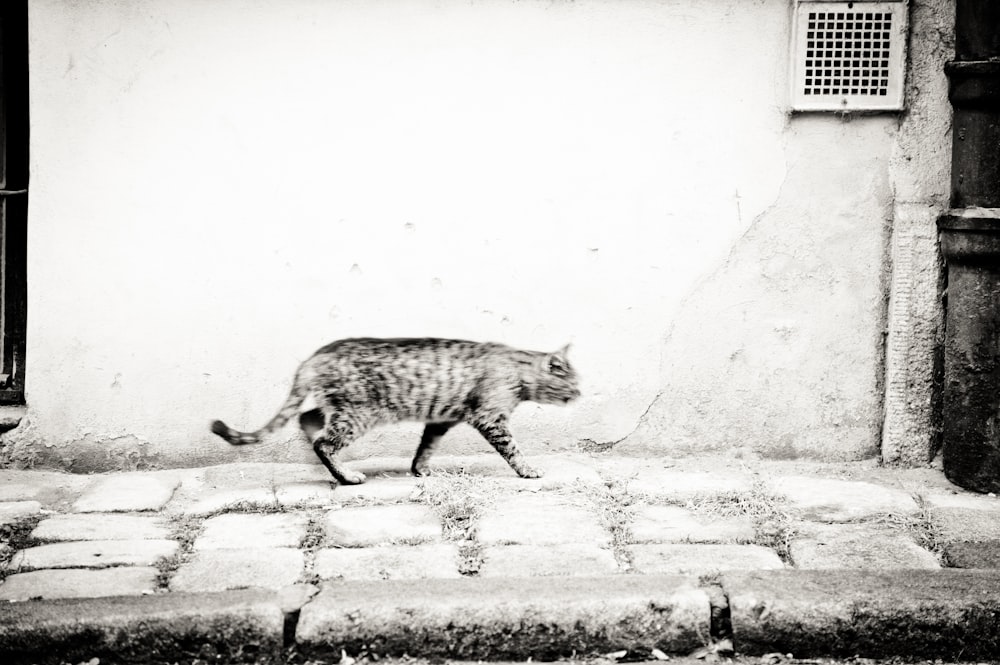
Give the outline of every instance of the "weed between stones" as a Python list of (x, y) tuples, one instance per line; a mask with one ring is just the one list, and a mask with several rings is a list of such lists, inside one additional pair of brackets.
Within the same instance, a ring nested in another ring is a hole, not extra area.
[(240, 500), (225, 505), (218, 509), (200, 516), (205, 519), (228, 513), (239, 513), (270, 514), (286, 512), (289, 508), (275, 503), (254, 501), (250, 500)]
[(304, 553), (304, 566), (300, 582), (306, 584), (318, 584), (321, 580), (319, 575), (315, 573), (315, 566), (316, 552), (323, 546), (325, 539), (325, 531), (323, 526), (322, 515), (313, 511), (309, 516), (306, 532), (299, 545), (299, 549)]
[(755, 479), (748, 490), (739, 490), (697, 495), (688, 502), (676, 503), (701, 515), (720, 517), (745, 517), (750, 519), (754, 526), (755, 536), (752, 544), (763, 546), (774, 550), (784, 563), (791, 565), (792, 561), (790, 550), (791, 541), (795, 533), (786, 497), (776, 493), (762, 479)]
[(945, 540), (938, 525), (932, 517), (931, 512), (922, 496), (914, 495), (913, 497), (918, 506), (918, 511), (914, 514), (881, 513), (865, 520), (863, 522), (886, 526), (903, 531), (919, 546), (935, 555), (942, 567), (948, 567), (949, 563), (945, 551)]
[(476, 576), (484, 562), (482, 545), (477, 540), (478, 523), (484, 512), (494, 505), (500, 493), (501, 486), (495, 479), (463, 473), (440, 473), (421, 481), (418, 500), (434, 510), (441, 522), (445, 540), (458, 543), (460, 556), (459, 571), (463, 576)]
[(178, 541), (179, 547), (174, 555), (159, 560), (156, 565), (158, 572), (156, 580), (156, 588), (163, 591), (167, 590), (171, 579), (179, 567), (191, 557), (195, 540), (200, 536), (204, 529), (202, 518), (189, 516), (177, 515), (170, 518), (171, 526), (170, 538)]
[(347, 508), (350, 507), (363, 507), (393, 505), (402, 505), (410, 502), (408, 498), (402, 498), (390, 500), (378, 497), (365, 496), (363, 495), (348, 498), (340, 503), (339, 507)]
[(627, 479), (609, 478), (602, 487), (576, 481), (568, 488), (568, 497), (575, 495), (584, 499), (589, 508), (597, 513), (602, 525), (612, 536), (612, 551), (620, 570), (627, 571), (632, 568), (631, 556), (627, 546), (633, 543), (631, 525), (634, 520), (634, 506), (642, 500), (629, 492)]
[(8, 568), (9, 563), (17, 551), (41, 544), (39, 540), (31, 537), (30, 534), (45, 516), (41, 515), (34, 515), (14, 522), (0, 526), (0, 581), (18, 571)]

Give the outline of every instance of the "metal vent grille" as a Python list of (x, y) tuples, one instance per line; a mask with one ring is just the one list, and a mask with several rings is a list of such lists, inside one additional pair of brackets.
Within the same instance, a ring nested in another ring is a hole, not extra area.
[(905, 58), (907, 7), (905, 0), (892, 2), (842, 2), (801, 1), (796, 6), (795, 36), (793, 48), (792, 106), (796, 110), (896, 110), (903, 108), (903, 85)]

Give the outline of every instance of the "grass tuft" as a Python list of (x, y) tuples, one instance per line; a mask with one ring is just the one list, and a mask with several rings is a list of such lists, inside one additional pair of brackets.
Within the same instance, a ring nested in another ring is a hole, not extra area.
[(427, 478), (422, 481), (419, 500), (433, 509), (441, 519), (445, 539), (454, 541), (475, 540), (479, 520), (485, 511), (494, 505), (500, 492), (500, 483), (491, 478), (461, 473), (446, 473)]
[(914, 495), (913, 497), (918, 506), (918, 511), (914, 514), (880, 513), (864, 521), (867, 523), (886, 526), (904, 532), (918, 545), (933, 554), (943, 566), (947, 566), (945, 550), (945, 540), (938, 524), (933, 520), (930, 510), (921, 495)]
[(286, 512), (287, 508), (277, 503), (248, 500), (239, 500), (227, 504), (212, 512), (210, 514), (202, 515), (203, 519), (229, 513), (239, 513), (270, 514)]
[(318, 514), (311, 514), (308, 521), (306, 531), (299, 545), (299, 549), (307, 551), (314, 551), (323, 545), (325, 538), (325, 533), (322, 516)]
[(628, 481), (623, 479), (607, 479), (603, 485), (592, 485), (577, 481), (569, 488), (571, 492), (583, 497), (588, 505), (598, 516), (602, 525), (612, 535), (612, 551), (621, 570), (628, 571), (632, 568), (631, 559), (627, 546), (633, 543), (631, 525), (634, 520), (635, 506), (643, 502), (642, 497), (631, 494), (628, 490)]
[(304, 557), (304, 568), (299, 582), (309, 584), (317, 584), (322, 580), (315, 571), (316, 552), (325, 544), (325, 532), (322, 515), (314, 512), (310, 514), (305, 534), (299, 544), (299, 549), (303, 551)]
[(174, 555), (160, 559), (156, 564), (158, 571), (156, 582), (156, 588), (163, 591), (167, 590), (171, 579), (179, 567), (189, 559), (193, 551), (194, 543), (204, 530), (202, 518), (183, 515), (177, 515), (170, 518), (171, 526), (170, 538), (178, 541), (179, 546)]
[(492, 478), (462, 473), (440, 473), (421, 481), (419, 500), (433, 509), (441, 521), (444, 539), (458, 543), (460, 556), (459, 573), (468, 576), (477, 575), (483, 563), (483, 549), (477, 538), (478, 524), (484, 512), (494, 505), (501, 490), (501, 483)]
[(8, 524), (0, 525), (0, 581), (18, 571), (9, 568), (9, 564), (16, 552), (40, 544), (38, 540), (31, 537), (30, 534), (45, 516), (41, 515), (33, 515)]
[(749, 489), (697, 495), (684, 506), (699, 514), (714, 517), (744, 517), (750, 519), (754, 527), (755, 535), (753, 544), (773, 549), (785, 563), (791, 563), (790, 545), (795, 532), (787, 500), (784, 496), (773, 491), (763, 480), (755, 479)]

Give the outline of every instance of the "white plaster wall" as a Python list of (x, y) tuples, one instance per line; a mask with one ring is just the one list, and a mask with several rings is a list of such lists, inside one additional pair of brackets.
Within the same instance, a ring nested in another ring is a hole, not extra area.
[[(764, 451), (773, 437), (791, 434), (800, 454), (837, 449), (814, 430), (822, 407), (790, 412), (789, 392), (803, 405), (839, 400), (860, 419), (877, 418), (878, 330), (884, 211), (891, 197), (883, 175), (894, 123), (884, 119), (847, 126), (837, 119), (790, 120), (785, 105), (790, 4), (784, 0), (703, 0), (539, 2), (409, 0), (397, 3), (239, 0), (36, 0), (31, 3), (32, 176), (29, 254), (28, 418), (18, 440), (28, 453), (82, 468), (140, 458), (162, 465), (255, 458), (310, 459), (290, 430), (271, 445), (236, 452), (208, 433), (207, 423), (217, 416), (242, 429), (262, 425), (284, 399), (296, 364), (331, 339), (356, 335), (465, 337), (545, 350), (573, 342), (572, 358), (585, 378), (585, 398), (567, 408), (525, 406), (517, 415), (516, 432), (530, 452), (621, 440), (643, 423), (642, 450), (662, 454), (698, 448), (666, 422), (640, 418), (665, 389), (678, 404), (695, 387), (702, 419), (693, 437), (716, 431), (740, 414), (727, 377), (783, 418), (780, 432), (762, 421), (743, 445)], [(801, 228), (826, 228), (836, 223), (833, 283), (804, 283), (792, 299), (763, 279), (743, 288), (739, 305), (750, 312), (758, 301), (797, 311), (791, 324), (812, 359), (798, 381), (771, 386), (758, 380), (773, 364), (767, 347), (733, 314), (732, 289), (707, 297), (703, 288), (731, 264), (735, 248), (748, 245), (776, 271), (800, 260)], [(779, 256), (751, 231), (778, 201), (809, 202)], [(375, 433), (355, 455), (409, 450), (415, 429), (403, 426)], [(735, 334), (753, 363), (714, 370), (713, 380), (699, 384), (699, 367), (718, 366), (723, 334)], [(846, 174), (860, 145), (865, 156), (855, 177), (838, 177), (831, 187), (808, 145)], [(848, 362), (857, 376), (836, 389), (820, 388), (829, 365)], [(830, 326), (848, 320), (858, 342), (824, 347)], [(842, 456), (872, 451), (877, 435), (867, 422)], [(445, 450), (486, 449), (468, 429), (450, 435)], [(675, 382), (676, 356), (691, 359), (687, 379)], [(690, 330), (680, 346), (670, 332), (685, 319)], [(701, 448), (734, 446), (725, 436)]]

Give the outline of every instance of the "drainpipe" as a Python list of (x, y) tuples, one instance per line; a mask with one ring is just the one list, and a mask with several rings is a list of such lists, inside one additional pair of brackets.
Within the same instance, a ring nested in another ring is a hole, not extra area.
[(1000, 3), (993, 0), (956, 0), (956, 59), (945, 66), (953, 112), (951, 210), (938, 220), (942, 253), (947, 263), (947, 309), (946, 314), (942, 449), (944, 471), (949, 480), (962, 487), (979, 492), (1000, 492)]

